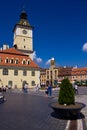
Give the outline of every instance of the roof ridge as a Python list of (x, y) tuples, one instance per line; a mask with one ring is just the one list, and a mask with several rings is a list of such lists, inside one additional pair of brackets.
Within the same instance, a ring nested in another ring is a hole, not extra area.
[(20, 55), (25, 56), (29, 56), (25, 54), (18, 50), (13, 47), (14, 48), (10, 48), (5, 50), (1, 50), (0, 53), (9, 54)]

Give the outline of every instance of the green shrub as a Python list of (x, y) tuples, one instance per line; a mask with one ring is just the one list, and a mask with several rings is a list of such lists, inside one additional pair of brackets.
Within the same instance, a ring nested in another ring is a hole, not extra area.
[(63, 79), (61, 84), (60, 87), (58, 100), (59, 104), (65, 104), (70, 105), (71, 104), (75, 104), (75, 100), (74, 89), (68, 78), (64, 78), (66, 79)]

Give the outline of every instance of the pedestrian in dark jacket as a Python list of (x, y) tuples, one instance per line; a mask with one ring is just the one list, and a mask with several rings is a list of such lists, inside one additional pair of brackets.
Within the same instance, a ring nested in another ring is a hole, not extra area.
[(52, 96), (52, 85), (50, 83), (48, 87), (48, 92), (49, 96)]

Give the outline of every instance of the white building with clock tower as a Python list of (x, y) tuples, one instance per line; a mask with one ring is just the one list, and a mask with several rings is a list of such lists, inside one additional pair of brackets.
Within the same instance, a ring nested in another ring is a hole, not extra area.
[(4, 47), (0, 49), (0, 87), (2, 88), (4, 86), (12, 88), (17, 88), (22, 89), (27, 83), (28, 88), (33, 88), (37, 85), (40, 85), (40, 68), (33, 60), (33, 28), (29, 23), (27, 17), (27, 15), (25, 11), (22, 11), (20, 17), (20, 21), (16, 24), (15, 24), (13, 32), (14, 32), (13, 47), (11, 48), (9, 48), (9, 46), (4, 44), (3, 46)]
[(32, 60), (33, 60), (33, 28), (28, 21), (26, 12), (24, 11), (22, 11), (20, 16), (20, 20), (15, 26), (13, 32), (14, 30), (14, 34), (13, 45), (17, 50), (21, 51), (25, 54), (29, 55)]

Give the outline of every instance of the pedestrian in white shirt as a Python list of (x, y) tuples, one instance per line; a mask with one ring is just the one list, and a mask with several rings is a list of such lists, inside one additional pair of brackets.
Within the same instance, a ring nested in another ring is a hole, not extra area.
[(75, 87), (75, 93), (78, 94), (78, 87), (76, 83), (74, 89)]

